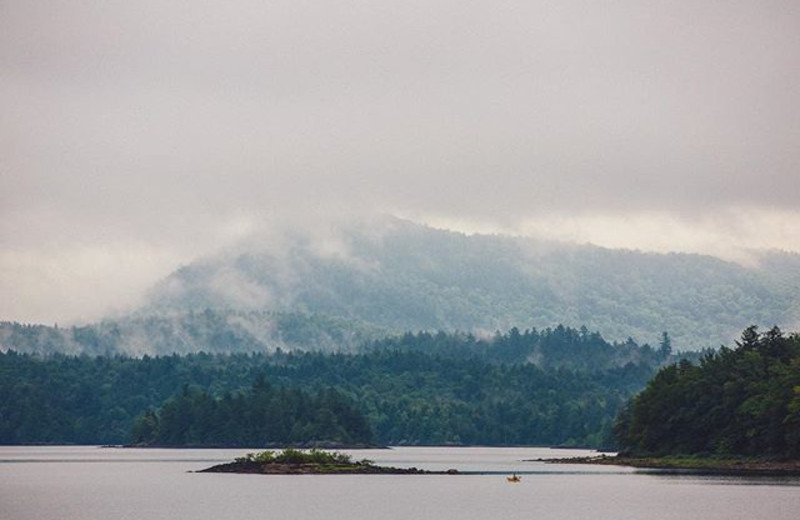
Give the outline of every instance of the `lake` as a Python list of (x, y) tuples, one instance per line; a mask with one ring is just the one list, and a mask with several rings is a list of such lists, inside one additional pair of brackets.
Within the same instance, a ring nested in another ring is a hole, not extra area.
[[(0, 520), (69, 520), (158, 519), (202, 520), (285, 519), (289, 520), (432, 519), (527, 519), (657, 520), (676, 519), (730, 520), (739, 519), (795, 520), (800, 517), (800, 478), (742, 477), (714, 477), (604, 466), (547, 464), (525, 460), (547, 457), (579, 456), (593, 453), (582, 450), (554, 450), (542, 448), (396, 448), (385, 450), (345, 450), (357, 459), (368, 458), (384, 465), (430, 469), (457, 469), (477, 474), (457, 475), (317, 475), (277, 476), (191, 473), (214, 464), (227, 461), (253, 450), (194, 450), (81, 447), (0, 447)], [(506, 483), (505, 474), (522, 473), (522, 483)]]

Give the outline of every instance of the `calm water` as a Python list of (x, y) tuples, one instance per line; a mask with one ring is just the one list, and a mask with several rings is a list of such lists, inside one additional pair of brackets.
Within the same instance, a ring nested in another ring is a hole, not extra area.
[[(164, 450), (81, 447), (0, 447), (0, 519), (19, 520), (79, 519), (84, 520), (137, 519), (234, 520), (246, 519), (329, 520), (394, 519), (495, 519), (613, 519), (794, 520), (800, 519), (800, 479), (709, 477), (637, 471), (628, 468), (546, 464), (523, 461), (540, 457), (578, 456), (589, 452), (523, 448), (398, 448), (390, 450), (353, 450), (353, 456), (395, 466), (487, 472), (483, 474), (451, 476), (270, 476), (190, 473), (218, 462), (228, 461), (248, 450)], [(521, 484), (507, 484), (503, 475), (515, 471), (524, 474)]]

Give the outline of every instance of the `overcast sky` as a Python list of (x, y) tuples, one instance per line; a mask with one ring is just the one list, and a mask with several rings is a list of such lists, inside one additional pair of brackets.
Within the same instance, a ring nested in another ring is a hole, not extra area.
[(666, 1), (338, 0), (118, 1), (0, 0), (0, 320), (46, 322), (92, 319), (135, 302), (145, 288), (180, 264), (267, 226), (352, 212), (383, 212), (464, 231), (499, 231), (646, 250), (703, 252), (741, 260), (743, 246), (800, 250), (800, 7), (797, 1)]

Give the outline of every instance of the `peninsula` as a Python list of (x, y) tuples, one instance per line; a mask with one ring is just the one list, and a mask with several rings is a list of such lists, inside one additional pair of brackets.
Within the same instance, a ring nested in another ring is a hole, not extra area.
[(721, 473), (786, 475), (800, 473), (800, 337), (796, 332), (786, 337), (777, 326), (761, 334), (755, 325), (744, 330), (734, 349), (722, 347), (717, 351), (706, 353), (696, 365), (686, 360), (663, 367), (646, 386), (619, 414), (614, 430), (621, 455), (606, 463), (634, 466), (690, 470)]

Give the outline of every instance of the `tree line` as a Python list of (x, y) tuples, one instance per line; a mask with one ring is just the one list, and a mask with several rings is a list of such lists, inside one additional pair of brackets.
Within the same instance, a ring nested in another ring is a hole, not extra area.
[[(0, 352), (0, 444), (58, 443), (113, 444), (138, 441), (164, 444), (205, 443), (238, 445), (262, 438), (275, 421), (287, 423), (274, 438), (294, 441), (311, 431), (337, 432), (314, 424), (305, 425), (298, 413), (319, 401), (340, 416), (350, 407), (332, 408), (334, 401), (350, 402), (363, 417), (377, 442), (384, 444), (543, 444), (602, 445), (610, 439), (614, 418), (625, 401), (644, 386), (666, 356), (665, 351), (629, 345), (621, 350), (584, 331), (562, 328), (548, 333), (512, 330), (490, 342), (459, 334), (413, 334), (378, 344), (358, 354), (283, 352), (252, 354), (196, 354), (153, 357), (40, 355)], [(588, 367), (581, 359), (591, 348), (617, 350), (626, 354), (613, 363)], [(253, 412), (242, 413), (243, 424), (236, 423), (233, 410), (254, 410), (263, 404), (276, 410), (286, 402), (285, 410), (256, 427)], [(558, 363), (547, 363), (550, 354), (528, 350), (544, 340), (560, 347)], [(336, 435), (361, 439), (349, 425)], [(208, 425), (183, 424), (194, 417)], [(260, 379), (270, 388), (252, 387)], [(344, 423), (359, 423), (353, 414)], [(181, 416), (180, 427), (168, 426)]]

